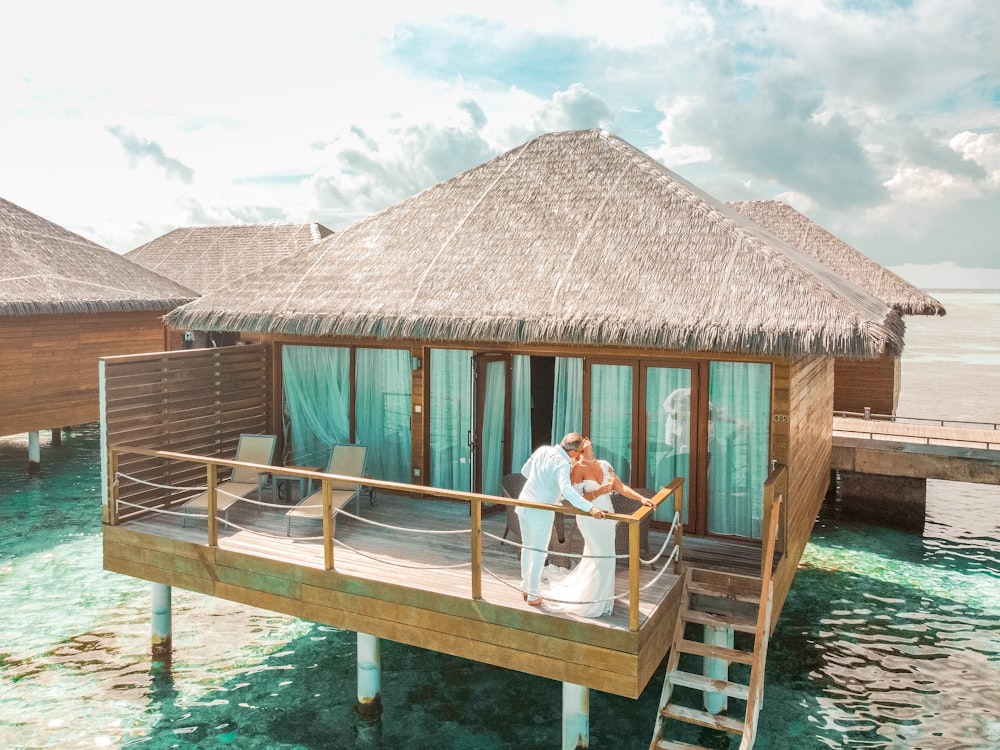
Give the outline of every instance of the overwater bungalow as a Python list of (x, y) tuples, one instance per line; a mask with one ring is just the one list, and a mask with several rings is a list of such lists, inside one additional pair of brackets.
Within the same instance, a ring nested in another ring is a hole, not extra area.
[[(545, 134), (314, 244), (290, 258), (176, 309), (166, 319), (177, 330), (226, 330), (256, 341), (242, 346), (109, 358), (103, 361), (103, 426), (107, 462), (104, 567), (154, 582), (154, 647), (169, 643), (169, 590), (173, 585), (358, 632), (358, 706), (377, 705), (377, 639), (385, 638), (563, 682), (563, 748), (586, 747), (587, 689), (637, 698), (666, 660), (662, 706), (650, 723), (653, 748), (696, 747), (671, 740), (677, 722), (732, 732), (752, 746), (769, 641), (829, 482), (835, 362), (840, 358), (876, 359), (901, 351), (903, 328), (899, 312), (604, 130)], [(655, 507), (613, 514), (623, 533), (614, 614), (596, 619), (541, 612), (525, 603), (519, 589), (518, 546), (505, 528), (505, 507), (525, 503), (503, 491), (535, 446), (573, 431), (587, 435), (624, 481), (654, 497)], [(240, 434), (274, 434), (280, 443), (274, 460), (236, 460)], [(330, 448), (345, 444), (366, 446), (368, 460), (361, 475), (330, 472)], [(254, 468), (262, 479), (232, 504), (221, 479), (231, 467)], [(323, 504), (313, 520), (287, 516), (311, 484), (319, 488)], [(206, 492), (205, 517), (185, 512), (192, 493)]]
[(0, 399), (0, 435), (29, 434), (28, 472), (40, 472), (39, 431), (51, 429), (57, 441), (62, 427), (99, 421), (98, 360), (101, 355), (128, 354), (165, 348), (163, 314), (197, 296), (188, 288), (126, 260), (116, 253), (0, 197)]
[[(279, 260), (295, 254), (313, 242), (329, 235), (333, 232), (322, 224), (313, 223), (203, 226), (177, 228), (125, 253), (127, 259), (177, 282), (199, 294), (226, 286), (243, 276), (259, 274), (268, 266)], [(180, 331), (168, 328), (168, 349), (193, 348), (230, 345), (239, 340), (239, 332), (195, 331)]]
[[(874, 261), (791, 206), (781, 200), (733, 202), (728, 204), (775, 236), (813, 258), (890, 306), (902, 315), (944, 315), (946, 311), (941, 303), (883, 266)], [(834, 411), (855, 414), (895, 415), (901, 384), (900, 353), (887, 351), (877, 358), (840, 357), (835, 363)]]

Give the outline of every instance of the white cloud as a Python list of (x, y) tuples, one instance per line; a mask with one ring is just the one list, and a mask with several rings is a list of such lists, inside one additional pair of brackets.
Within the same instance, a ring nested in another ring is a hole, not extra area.
[(117, 250), (127, 250), (181, 224), (268, 220), (319, 221), (341, 227), (549, 129), (608, 127), (722, 200), (784, 197), (873, 257), (887, 262), (932, 261), (943, 253), (973, 267), (995, 264), (1000, 164), (1000, 109), (994, 100), (1000, 68), (1000, 4), (969, 0), (849, 3), (840, 0), (624, 1), (612, 7), (552, 0), (516, 0), (479, 6), (460, 0), (434, 0), (406, 5), (374, 1), (349, 7), (294, 0), (278, 5), (260, 0), (179, 1), (139, 13), (132, 1), (102, 0), (86, 5), (39, 0), (5, 9), (6, 36), (0, 50), (0, 195)]

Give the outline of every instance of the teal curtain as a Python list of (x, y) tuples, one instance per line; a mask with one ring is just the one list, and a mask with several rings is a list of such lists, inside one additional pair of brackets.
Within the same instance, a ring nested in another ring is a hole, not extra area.
[(768, 473), (768, 447), (769, 441), (771, 368), (767, 363), (710, 362), (709, 405), (708, 530), (713, 533), (760, 538), (763, 500), (763, 485)]
[(356, 443), (368, 446), (366, 472), (376, 479), (410, 483), (411, 447), (410, 416), (411, 406), (411, 361), (409, 350), (369, 349), (356, 349), (355, 367)]
[(482, 490), (483, 494), (502, 495), (500, 481), (502, 476), (503, 460), (504, 422), (506, 387), (506, 361), (492, 361), (486, 363), (483, 423), (481, 432), (482, 442), (480, 459), (482, 463)]
[(472, 352), (467, 350), (432, 349), (430, 355), (430, 484), (435, 487), (467, 491), (471, 491), (471, 463), (468, 438), (472, 425)]
[(531, 360), (529, 355), (514, 355), (513, 360), (512, 391), (512, 467), (513, 471), (519, 471), (532, 452), (531, 407)]
[(629, 365), (614, 365), (594, 364), (590, 371), (590, 419), (589, 434), (597, 458), (607, 460), (624, 482), (631, 484), (633, 404), (633, 367)]
[(328, 463), (333, 445), (350, 442), (350, 351), (346, 348), (310, 346), (282, 346), (283, 398), (283, 428), (286, 441), (285, 463), (325, 467)]
[(569, 358), (555, 357), (552, 421), (552, 444), (558, 444), (565, 435), (571, 432), (578, 432), (582, 429), (583, 409), (583, 360), (579, 358)]
[[(656, 489), (662, 488), (676, 477), (682, 477), (684, 481), (683, 523), (687, 523), (690, 488), (691, 434), (690, 394), (691, 386), (691, 371), (686, 368), (670, 368), (648, 367), (646, 371), (646, 401), (645, 408), (646, 430), (646, 474), (644, 486)], [(673, 518), (673, 502), (663, 503), (656, 511), (654, 519), (668, 521)]]

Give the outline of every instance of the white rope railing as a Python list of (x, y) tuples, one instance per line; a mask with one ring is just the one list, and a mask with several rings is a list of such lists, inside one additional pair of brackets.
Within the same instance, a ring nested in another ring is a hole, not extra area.
[(115, 484), (117, 487), (119, 478), (124, 478), (137, 483), (156, 488), (175, 491), (180, 491), (201, 492), (207, 490), (207, 486), (190, 487), (167, 485), (160, 484), (134, 477), (123, 472), (117, 472), (115, 476)]
[[(471, 528), (448, 529), (430, 529), (399, 526), (378, 521), (352, 513), (342, 508), (333, 508), (334, 516), (341, 515), (382, 529), (411, 534), (442, 535), (471, 535)], [(450, 565), (414, 565), (384, 558), (359, 549), (341, 540), (333, 539), (336, 545), (380, 564), (411, 570), (446, 570), (470, 568), (471, 561)], [(575, 559), (613, 560), (630, 559), (630, 554), (591, 555), (531, 547), (480, 529), (483, 536), (513, 547)], [(162, 484), (139, 478), (123, 472), (116, 472), (114, 482), (117, 487), (122, 479), (158, 489), (182, 492), (205, 492), (208, 486), (194, 487)], [(261, 507), (287, 510), (296, 507), (283, 503), (266, 502), (228, 492), (223, 481), (214, 488), (217, 494)], [(196, 515), (182, 509), (178, 511), (163, 507), (152, 507), (119, 499), (116, 503), (119, 507), (177, 517)], [(673, 540), (675, 531), (680, 521), (680, 512), (675, 512), (671, 525), (657, 554), (649, 559), (639, 557), (639, 563), (652, 565), (660, 560)], [(630, 597), (631, 593), (626, 591), (616, 596), (584, 601), (559, 599), (547, 595), (546, 600), (559, 605), (582, 605), (623, 600)], [(258, 528), (251, 528), (229, 521), (227, 517), (216, 516), (216, 521), (231, 529), (277, 539), (285, 538)], [(680, 547), (675, 544), (666, 559), (666, 564), (650, 581), (638, 588), (640, 592), (655, 586), (667, 572), (669, 563), (679, 558)], [(519, 583), (515, 585), (483, 565), (482, 570), (494, 580), (522, 594)], [(325, 536), (296, 537), (291, 541), (323, 541)]]

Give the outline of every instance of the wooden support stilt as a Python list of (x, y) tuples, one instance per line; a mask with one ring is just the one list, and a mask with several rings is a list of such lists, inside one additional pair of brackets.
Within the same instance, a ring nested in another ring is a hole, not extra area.
[(40, 440), (38, 431), (28, 432), (28, 472), (29, 476), (37, 476), (41, 474), (40, 453)]
[(172, 591), (170, 586), (153, 582), (151, 586), (151, 614), (152, 658), (154, 665), (162, 666), (170, 664), (172, 656), (172, 614), (171, 607)]
[(369, 720), (375, 720), (381, 717), (382, 709), (380, 690), (381, 674), (381, 651), (379, 638), (359, 632), (357, 636), (357, 659), (358, 703), (356, 707), (357, 713), (362, 717)]
[(62, 442), (62, 432), (61, 428), (51, 428), (51, 447), (60, 447)]
[(589, 747), (589, 688), (571, 683), (562, 682), (562, 750), (584, 750)]
[[(707, 625), (704, 628), (704, 644), (712, 646), (717, 646), (727, 649), (734, 649), (734, 631), (728, 627)], [(703, 675), (713, 680), (728, 682), (730, 662), (724, 659), (706, 656), (703, 663)], [(724, 692), (708, 689), (703, 693), (705, 710), (711, 714), (720, 714), (728, 708), (727, 696)]]

